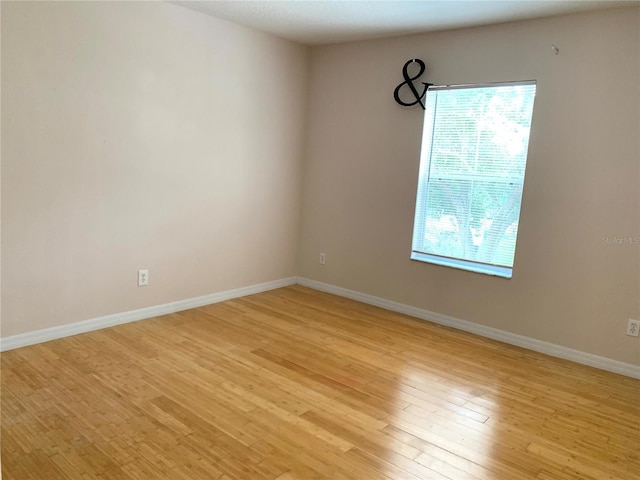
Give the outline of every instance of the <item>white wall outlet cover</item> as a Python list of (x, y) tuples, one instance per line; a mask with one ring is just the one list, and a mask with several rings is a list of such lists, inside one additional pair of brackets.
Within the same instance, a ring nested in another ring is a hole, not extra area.
[(640, 320), (629, 319), (628, 324), (627, 331), (627, 335), (631, 336), (638, 337), (640, 333)]
[(149, 284), (149, 273), (148, 269), (141, 269), (143, 270), (138, 270), (138, 286), (148, 286)]

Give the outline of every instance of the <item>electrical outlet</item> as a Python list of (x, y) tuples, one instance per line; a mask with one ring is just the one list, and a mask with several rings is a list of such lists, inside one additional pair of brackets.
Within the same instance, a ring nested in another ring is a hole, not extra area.
[(141, 269), (143, 270), (138, 270), (138, 286), (148, 286), (149, 284), (149, 273), (148, 269)]
[(321, 265), (325, 265), (326, 261), (326, 256), (324, 252), (322, 252), (320, 253), (319, 262)]
[(640, 332), (640, 320), (637, 320), (629, 319), (628, 324), (627, 330), (626, 334), (630, 336), (637, 337), (639, 336)]

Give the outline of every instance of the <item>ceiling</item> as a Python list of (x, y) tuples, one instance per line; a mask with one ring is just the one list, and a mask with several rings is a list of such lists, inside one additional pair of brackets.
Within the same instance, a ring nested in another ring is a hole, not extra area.
[(640, 1), (630, 0), (461, 0), (270, 0), (218, 0), (214, 1), (176, 1), (170, 2), (213, 16), (240, 24), (306, 45), (320, 45), (431, 31), (499, 23), (518, 20), (544, 17), (582, 11), (638, 5)]

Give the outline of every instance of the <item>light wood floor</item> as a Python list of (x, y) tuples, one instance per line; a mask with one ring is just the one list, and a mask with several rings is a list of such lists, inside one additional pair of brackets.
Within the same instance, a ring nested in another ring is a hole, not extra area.
[(2, 353), (2, 473), (4, 479), (198, 479), (299, 480), (472, 479), (634, 479), (640, 478), (640, 381), (567, 362), (315, 291), (296, 286), (170, 315)]

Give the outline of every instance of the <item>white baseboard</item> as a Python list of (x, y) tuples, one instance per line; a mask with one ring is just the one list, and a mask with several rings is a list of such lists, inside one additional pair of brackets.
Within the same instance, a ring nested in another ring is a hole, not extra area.
[(340, 287), (300, 277), (290, 277), (282, 279), (184, 300), (95, 318), (70, 324), (2, 338), (0, 340), (0, 351), (6, 351), (26, 346), (87, 332), (207, 305), (296, 284), (333, 294), (442, 325), (465, 331), (560, 358), (631, 377), (640, 379), (640, 366), (626, 363), (520, 335), (426, 310)]
[(95, 318), (70, 324), (53, 327), (17, 335), (6, 337), (0, 339), (0, 351), (6, 351), (26, 346), (96, 330), (176, 312), (211, 304), (296, 284), (296, 277), (290, 277), (282, 279), (216, 293), (198, 297), (130, 311)]
[(513, 345), (604, 370), (640, 379), (640, 366), (626, 363), (607, 358), (505, 331), (426, 310), (340, 287), (312, 280), (298, 276), (297, 283), (304, 286), (354, 300), (442, 325), (465, 331)]

